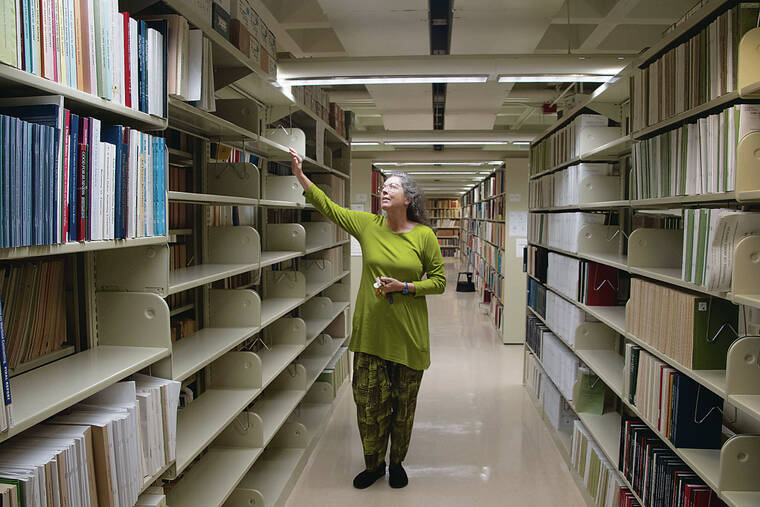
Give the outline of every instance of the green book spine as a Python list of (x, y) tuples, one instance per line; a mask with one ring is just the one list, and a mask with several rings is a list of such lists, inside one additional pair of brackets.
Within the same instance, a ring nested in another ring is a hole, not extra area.
[(684, 281), (692, 281), (693, 250), (694, 234), (694, 228), (695, 210), (689, 208), (686, 212), (686, 222), (688, 226), (685, 230), (686, 237), (685, 246), (685, 259), (684, 274), (685, 274)]
[(698, 233), (696, 257), (695, 261), (696, 266), (694, 283), (701, 285), (703, 282), (704, 256), (703, 254), (706, 248), (707, 230), (709, 227), (709, 211), (703, 209), (698, 211)]

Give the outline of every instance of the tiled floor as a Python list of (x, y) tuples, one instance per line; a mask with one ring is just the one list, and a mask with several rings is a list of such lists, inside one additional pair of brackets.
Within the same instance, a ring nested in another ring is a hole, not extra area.
[[(355, 419), (355, 408), (350, 389), (345, 390), (326, 431), (286, 504), (290, 507), (313, 506), (487, 506), (558, 506), (569, 507), (585, 505), (568, 469), (521, 383), (522, 346), (504, 346), (487, 318), (479, 314), (475, 295), (455, 292), (456, 266), (447, 263), (449, 284), (445, 295), (428, 297), (431, 331), (432, 365), (423, 378), (410, 450), (405, 463), (411, 484), (405, 489), (393, 490), (387, 485), (387, 477), (364, 491), (353, 489), (351, 482), (354, 475), (363, 469), (362, 450)], [(523, 321), (505, 324), (523, 326)]]

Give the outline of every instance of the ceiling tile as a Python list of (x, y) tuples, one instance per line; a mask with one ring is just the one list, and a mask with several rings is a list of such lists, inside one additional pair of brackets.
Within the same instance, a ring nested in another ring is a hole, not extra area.
[(331, 53), (344, 52), (345, 50), (333, 29), (327, 28), (312, 28), (310, 29), (288, 29), (287, 32), (304, 53), (312, 54), (317, 53)]
[(664, 31), (669, 25), (620, 24), (616, 26), (599, 45), (597, 49), (606, 50), (640, 50), (661, 39)]
[(433, 126), (432, 113), (432, 85), (375, 85), (367, 87), (375, 102), (378, 110), (382, 113), (385, 126), (387, 130), (432, 130)]
[(593, 31), (597, 25), (593, 24), (573, 24), (569, 25), (563, 24), (554, 24), (549, 26), (536, 48), (541, 50), (562, 49), (568, 49), (568, 40), (570, 40), (570, 49), (578, 49)]

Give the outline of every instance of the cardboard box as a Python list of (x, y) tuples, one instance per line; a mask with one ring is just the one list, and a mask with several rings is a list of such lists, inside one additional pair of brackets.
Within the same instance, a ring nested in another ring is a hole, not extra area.
[(272, 55), (276, 55), (276, 38), (273, 32), (267, 27), (264, 29), (266, 30), (262, 29), (262, 37), (263, 39), (262, 43), (267, 51)]
[(230, 14), (232, 19), (238, 19), (246, 28), (252, 37), (260, 43), (262, 39), (261, 30), (261, 21), (259, 16), (253, 8), (249, 0), (231, 0)]
[(276, 80), (277, 74), (277, 68), (278, 70), (276, 59), (272, 55), (268, 55), (270, 56), (269, 61), (269, 69), (268, 73), (269, 77), (275, 78)]
[(245, 56), (250, 57), (251, 55), (251, 40), (252, 38), (249, 32), (239, 19), (232, 19), (230, 26), (230, 40)]

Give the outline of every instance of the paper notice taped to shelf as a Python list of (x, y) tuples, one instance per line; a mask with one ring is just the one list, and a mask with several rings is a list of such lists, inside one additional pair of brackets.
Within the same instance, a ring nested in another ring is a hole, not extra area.
[(508, 213), (509, 236), (518, 236), (527, 237), (527, 211), (514, 211)]
[(523, 258), (524, 250), (524, 249), (527, 245), (527, 238), (523, 237), (525, 238), (516, 238), (515, 243), (515, 254), (516, 258)]
[(521, 194), (516, 194), (510, 193), (509, 196), (509, 201), (512, 202), (520, 202), (521, 200)]

